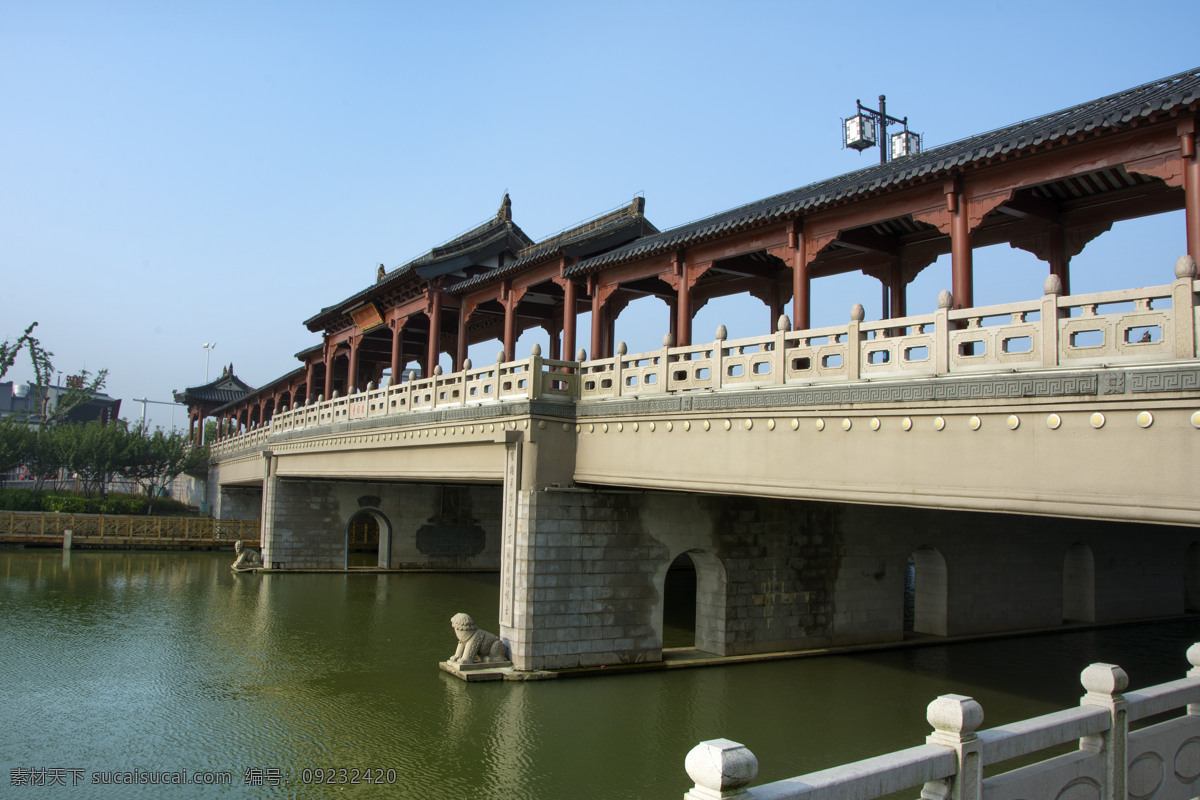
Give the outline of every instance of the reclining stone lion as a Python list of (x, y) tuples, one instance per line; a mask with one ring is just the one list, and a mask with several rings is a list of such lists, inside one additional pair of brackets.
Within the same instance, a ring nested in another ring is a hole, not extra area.
[(454, 654), (448, 661), (452, 664), (467, 664), (501, 662), (506, 662), (508, 657), (505, 645), (495, 634), (477, 628), (469, 614), (459, 613), (452, 617), (451, 623), (459, 643)]

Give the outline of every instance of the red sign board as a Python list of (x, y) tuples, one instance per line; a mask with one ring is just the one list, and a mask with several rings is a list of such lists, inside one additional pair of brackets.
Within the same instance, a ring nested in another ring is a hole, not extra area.
[(359, 329), (364, 331), (379, 325), (383, 324), (383, 319), (377, 307), (372, 303), (368, 303), (351, 311), (351, 315), (354, 322)]

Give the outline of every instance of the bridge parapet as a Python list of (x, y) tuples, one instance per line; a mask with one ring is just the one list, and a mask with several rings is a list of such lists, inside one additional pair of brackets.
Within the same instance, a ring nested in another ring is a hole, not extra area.
[(326, 428), (341, 423), (388, 417), (403, 425), (404, 414), (535, 400), (569, 403), (709, 392), (727, 392), (774, 387), (843, 384), (876, 379), (905, 380), (1134, 363), (1149, 364), (1196, 359), (1200, 318), (1195, 261), (1185, 255), (1176, 266), (1176, 281), (1166, 285), (1062, 297), (1056, 277), (1047, 279), (1044, 296), (1036, 300), (967, 309), (951, 309), (950, 294), (944, 291), (934, 314), (866, 322), (858, 304), (845, 325), (790, 332), (785, 316), (773, 335), (727, 340), (722, 325), (712, 343), (676, 347), (667, 342), (660, 350), (627, 355), (623, 342), (614, 357), (576, 362), (546, 359), (535, 350), (531, 358), (474, 368), (412, 380), (279, 411), (267, 425), (212, 444), (214, 457), (264, 447), (273, 434)]
[[(1192, 667), (1185, 678), (1125, 694), (1129, 678), (1119, 666), (1093, 663), (1080, 674), (1085, 693), (1080, 706), (982, 731), (983, 709), (972, 698), (954, 694), (941, 696), (928, 705), (927, 719), (934, 728), (924, 745), (746, 789), (758, 772), (757, 758), (742, 745), (724, 738), (701, 743), (687, 755), (686, 768), (695, 785), (684, 800), (723, 798), (743, 800), (869, 800), (920, 786), (922, 797), (955, 798), (998, 798), (1074, 796), (1113, 799), (1131, 797), (1193, 797), (1193, 783), (1200, 774), (1195, 757), (1200, 720), (1192, 710), (1200, 695), (1200, 645), (1193, 645), (1186, 654)], [(1079, 750), (986, 778), (983, 767), (1044, 752), (1077, 739)], [(1173, 717), (1131, 732), (1130, 724), (1156, 715), (1175, 713)]]
[(1073, 296), (1059, 296), (1056, 281), (1049, 281), (1045, 296), (1037, 300), (951, 311), (949, 293), (944, 293), (934, 314), (865, 322), (861, 306), (855, 306), (846, 325), (792, 332), (783, 325), (774, 335), (725, 340), (723, 325), (713, 343), (679, 347), (665, 346), (657, 352), (615, 356), (581, 363), (580, 400), (597, 400), (688, 392), (733, 390), (802, 384), (835, 383), (880, 378), (901, 379), (1047, 368), (1192, 359), (1196, 354), (1196, 294), (1200, 287), (1191, 273), (1168, 285)]

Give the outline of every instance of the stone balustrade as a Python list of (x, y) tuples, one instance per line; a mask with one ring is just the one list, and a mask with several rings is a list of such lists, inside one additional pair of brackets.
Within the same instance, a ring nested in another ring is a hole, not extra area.
[[(1080, 674), (1085, 693), (1080, 706), (986, 730), (978, 730), (984, 711), (972, 698), (954, 694), (941, 696), (928, 705), (927, 718), (934, 729), (923, 745), (748, 789), (758, 772), (758, 761), (744, 745), (723, 738), (703, 742), (687, 754), (684, 768), (695, 783), (684, 800), (867, 800), (921, 786), (921, 798), (1011, 800), (1036, 797), (1070, 797), (1123, 800), (1127, 797), (1192, 798), (1200, 787), (1200, 643), (1186, 651), (1191, 667), (1185, 678), (1127, 694), (1126, 672), (1111, 664), (1092, 664)], [(1079, 749), (985, 778), (985, 767), (1033, 755), (1077, 740)], [(1132, 723), (1169, 713), (1173, 717), (1130, 731)]]
[(693, 392), (734, 391), (758, 388), (933, 377), (1195, 359), (1200, 323), (1196, 261), (1185, 255), (1176, 265), (1176, 281), (1167, 285), (1072, 296), (1061, 296), (1058, 278), (1049, 276), (1041, 299), (954, 311), (949, 293), (944, 291), (933, 314), (867, 322), (861, 305), (854, 305), (848, 324), (793, 332), (785, 315), (771, 335), (729, 340), (722, 325), (712, 343), (674, 347), (668, 337), (661, 350), (629, 355), (621, 342), (612, 358), (574, 361), (543, 359), (537, 346), (529, 359), (494, 364), (444, 375), (437, 368), (431, 376), (315, 402), (275, 414), (267, 425), (211, 444), (215, 456), (263, 446), (271, 434), (409, 413), (510, 401), (549, 400), (586, 402)]

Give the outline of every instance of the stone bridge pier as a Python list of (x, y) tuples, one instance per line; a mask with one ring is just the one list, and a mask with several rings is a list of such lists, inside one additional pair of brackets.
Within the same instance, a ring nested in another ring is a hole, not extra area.
[(369, 525), (378, 535), (375, 566), (386, 569), (435, 569), (465, 571), (497, 571), (500, 565), (501, 488), (493, 485), (297, 479), (268, 475), (262, 495), (263, 527), (263, 560), (269, 569), (346, 569), (352, 528), (356, 523)]
[(1110, 622), (1181, 614), (1200, 605), (1200, 531), (1187, 527), (678, 492), (547, 487), (515, 490), (505, 487), (514, 515), (506, 514), (501, 583), (501, 634), (510, 644), (515, 668), (527, 670), (659, 661), (663, 655), (663, 626), (669, 570), (678, 559), (695, 571), (695, 649), (719, 655), (734, 655), (902, 641), (906, 636), (948, 636), (1057, 628), (1068, 622)]

